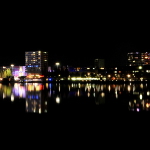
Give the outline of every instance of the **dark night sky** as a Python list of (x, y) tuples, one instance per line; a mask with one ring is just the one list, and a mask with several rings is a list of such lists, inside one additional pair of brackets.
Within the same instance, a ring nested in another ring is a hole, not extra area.
[(5, 65), (10, 65), (12, 62), (16, 65), (24, 65), (24, 55), (25, 51), (36, 50), (43, 50), (49, 52), (49, 65), (53, 65), (56, 61), (60, 61), (62, 65), (85, 66), (93, 65), (94, 59), (97, 58), (105, 59), (106, 66), (126, 65), (126, 56), (128, 52), (133, 51), (142, 51), (140, 52), (150, 51), (150, 36), (149, 13), (146, 8), (139, 5), (132, 4), (120, 4), (120, 6), (113, 4), (106, 5), (102, 4), (79, 4), (45, 4), (43, 5), (39, 3), (27, 4), (20, 4), (20, 7), (14, 4), (4, 5), (1, 15), (1, 43), (0, 66)]

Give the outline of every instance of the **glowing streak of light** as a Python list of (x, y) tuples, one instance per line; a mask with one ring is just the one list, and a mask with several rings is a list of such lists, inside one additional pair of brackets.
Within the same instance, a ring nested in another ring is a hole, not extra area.
[(147, 103), (146, 102), (146, 107), (149, 108), (149, 104)]
[(60, 104), (58, 103), (60, 103), (60, 98), (58, 97), (56, 97), (56, 103)]
[(109, 84), (108, 89), (110, 93), (111, 88)]
[(95, 91), (93, 94), (93, 97), (95, 97)]
[(143, 97), (141, 93), (140, 95), (140, 99), (141, 101)]
[(15, 95), (11, 94), (11, 102), (15, 101), (14, 100), (14, 96)]
[(101, 97), (105, 97), (105, 93), (103, 91), (101, 94)]

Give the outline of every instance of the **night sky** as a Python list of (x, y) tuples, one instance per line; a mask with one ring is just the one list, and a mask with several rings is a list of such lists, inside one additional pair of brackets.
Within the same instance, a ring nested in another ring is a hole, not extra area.
[(150, 51), (150, 34), (149, 13), (147, 8), (135, 4), (120, 4), (120, 6), (116, 5), (90, 4), (79, 4), (81, 5), (73, 4), (42, 4), (38, 3), (26, 4), (22, 3), (19, 7), (13, 3), (14, 4), (4, 5), (1, 14), (1, 43), (0, 66), (5, 65), (10, 65), (12, 62), (16, 65), (24, 65), (25, 55), (24, 57), (25, 51), (40, 50), (49, 51), (49, 65), (52, 66), (57, 61), (61, 62), (62, 65), (83, 66), (89, 66), (94, 64), (94, 59), (96, 58), (105, 59), (106, 66), (117, 66), (126, 65), (127, 53), (133, 51), (139, 51), (141, 52)]

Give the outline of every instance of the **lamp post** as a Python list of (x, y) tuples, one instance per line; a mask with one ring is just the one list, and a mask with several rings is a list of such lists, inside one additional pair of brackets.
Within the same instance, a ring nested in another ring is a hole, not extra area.
[(6, 69), (5, 65), (4, 67), (3, 65), (3, 71)]
[(14, 64), (11, 64), (11, 65), (12, 77), (13, 75), (13, 70)]
[(57, 62), (55, 64), (57, 67), (58, 70), (58, 66), (61, 64), (58, 62)]

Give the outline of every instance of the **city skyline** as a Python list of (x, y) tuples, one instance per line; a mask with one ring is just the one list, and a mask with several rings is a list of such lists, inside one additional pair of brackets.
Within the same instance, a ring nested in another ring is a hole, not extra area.
[[(57, 54), (53, 54), (49, 51), (46, 51), (49, 53), (48, 58), (48, 65), (51, 66), (55, 65), (56, 62), (60, 62), (61, 65), (66, 65), (73, 66), (78, 67), (76, 66), (81, 66), (85, 67), (94, 66), (94, 60), (97, 59), (104, 59), (106, 68), (107, 67), (118, 66), (123, 66), (127, 65), (127, 54), (131, 52), (146, 52), (146, 51), (139, 51), (131, 50), (133, 51), (128, 51), (126, 54), (126, 51), (122, 51), (121, 53), (118, 51), (113, 52), (113, 55), (112, 53), (108, 53), (108, 54), (103, 52), (101, 56), (106, 56), (104, 57), (97, 57), (92, 55), (92, 52), (91, 55), (81, 54), (81, 56), (76, 56), (78, 55), (71, 56), (71, 57), (67, 55), (65, 57), (60, 51), (60, 55), (58, 57)], [(0, 55), (0, 65), (3, 66), (8, 66), (11, 64), (13, 64), (17, 66), (24, 66), (25, 64), (25, 55), (24, 57), (25, 51), (20, 51), (22, 52), (18, 52), (17, 55), (12, 52), (9, 52), (9, 55), (4, 52), (4, 53)], [(43, 49), (38, 49), (34, 51), (42, 50)], [(87, 56), (85, 57), (83, 57), (83, 55)]]

